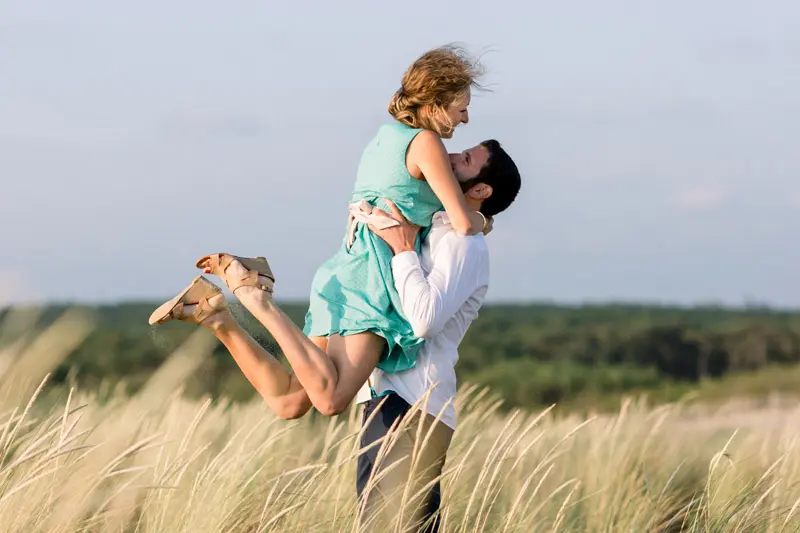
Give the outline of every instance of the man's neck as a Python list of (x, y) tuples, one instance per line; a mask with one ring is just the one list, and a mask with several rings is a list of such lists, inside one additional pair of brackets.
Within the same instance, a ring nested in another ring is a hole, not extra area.
[[(465, 196), (465, 201), (468, 211), (480, 211), (482, 206), (482, 202), (476, 200), (469, 197)], [(437, 213), (437, 217), (442, 217), (437, 220), (442, 221), (447, 224), (449, 224), (449, 218), (444, 210), (439, 213)]]
[(466, 204), (468, 209), (471, 211), (480, 211), (480, 210), (482, 206), (482, 202), (469, 197), (465, 197)]

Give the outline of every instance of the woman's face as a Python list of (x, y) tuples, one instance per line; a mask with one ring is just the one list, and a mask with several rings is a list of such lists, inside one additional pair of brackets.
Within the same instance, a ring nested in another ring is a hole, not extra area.
[(454, 102), (448, 107), (447, 112), (448, 119), (453, 126), (443, 137), (448, 139), (452, 137), (455, 128), (462, 124), (467, 124), (469, 120), (468, 108), (471, 100), (471, 93), (468, 88), (466, 95), (462, 98)]

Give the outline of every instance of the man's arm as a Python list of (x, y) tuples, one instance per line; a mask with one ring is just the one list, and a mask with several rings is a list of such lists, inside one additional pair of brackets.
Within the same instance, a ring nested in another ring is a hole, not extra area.
[(405, 252), (397, 255), (391, 260), (395, 285), (400, 297), (404, 313), (412, 326), (415, 335), (421, 338), (428, 338), (436, 335), (483, 283), (482, 272), (485, 267), (485, 256), (475, 247), (470, 237), (462, 237), (450, 232), (439, 242), (432, 255), (432, 269), (426, 277), (420, 263), (419, 256), (414, 252)]
[(424, 338), (436, 335), (478, 288), (485, 283), (484, 271), (487, 267), (485, 255), (475, 247), (475, 241), (468, 237), (461, 237), (454, 233), (447, 234), (438, 244), (432, 255), (432, 269), (426, 277), (414, 248), (415, 239), (419, 228), (408, 223), (393, 204), (387, 202), (392, 211), (391, 216), (401, 225), (382, 230), (372, 227), (372, 231), (386, 242), (395, 254), (392, 260), (392, 267), (395, 286), (399, 294), (404, 313), (417, 337)]

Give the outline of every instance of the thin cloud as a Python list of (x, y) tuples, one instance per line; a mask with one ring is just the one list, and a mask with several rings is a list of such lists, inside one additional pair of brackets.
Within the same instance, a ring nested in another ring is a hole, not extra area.
[(266, 124), (258, 117), (200, 110), (184, 110), (175, 113), (166, 118), (163, 123), (163, 129), (168, 132), (182, 135), (222, 137), (258, 137), (266, 135), (267, 131)]
[(723, 205), (728, 200), (728, 193), (724, 188), (717, 186), (696, 186), (678, 192), (670, 198), (669, 204), (683, 209), (692, 210), (710, 210), (715, 209)]

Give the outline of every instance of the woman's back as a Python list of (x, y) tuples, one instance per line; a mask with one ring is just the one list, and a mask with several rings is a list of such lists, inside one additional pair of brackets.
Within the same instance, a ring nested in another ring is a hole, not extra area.
[(442, 204), (426, 181), (414, 178), (408, 171), (406, 164), (406, 154), (410, 143), (422, 129), (412, 128), (397, 121), (380, 127), (377, 134), (366, 147), (359, 164), (354, 192), (351, 197), (351, 203), (365, 200), (386, 210), (387, 206), (383, 205), (382, 198), (387, 198), (393, 201), (405, 217), (414, 224), (425, 227), (430, 225), (433, 214), (442, 209)]

